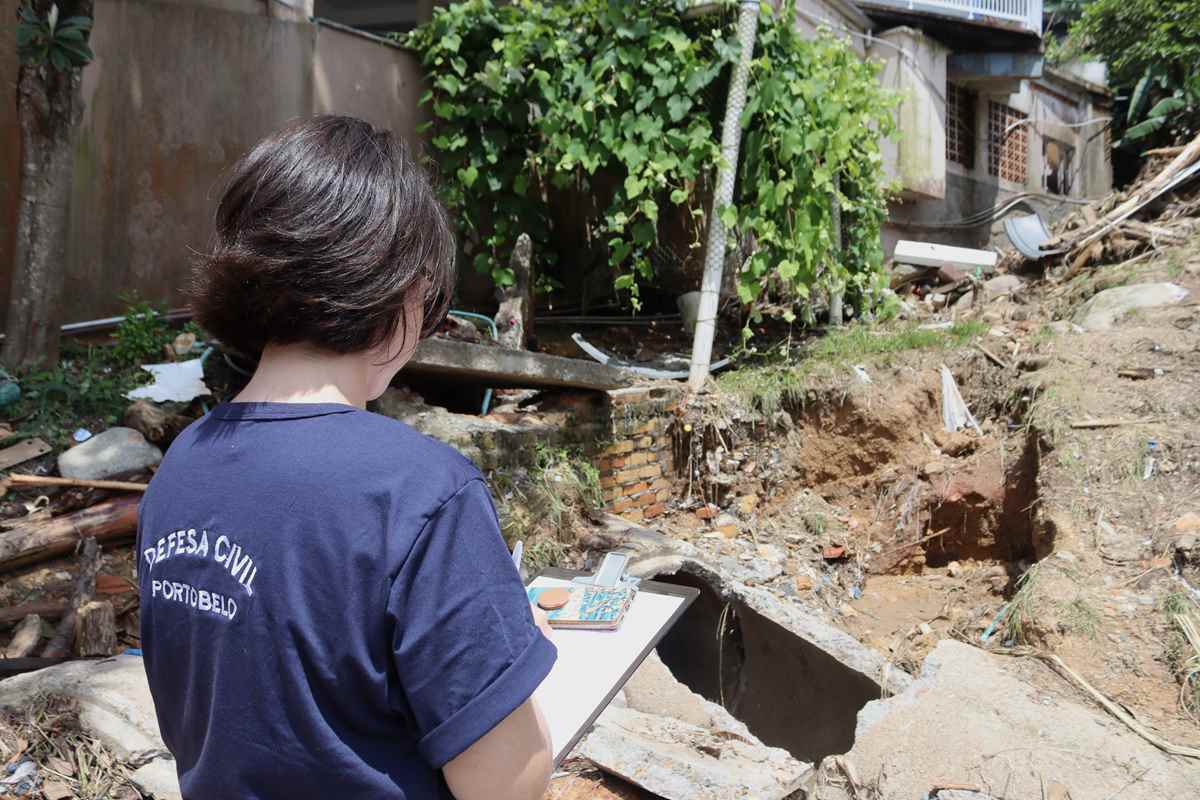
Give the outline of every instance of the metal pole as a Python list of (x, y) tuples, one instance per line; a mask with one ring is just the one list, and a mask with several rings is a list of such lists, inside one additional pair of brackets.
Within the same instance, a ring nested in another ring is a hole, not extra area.
[(732, 202), (741, 136), (740, 117), (745, 106), (749, 67), (752, 60), (760, 6), (759, 0), (743, 0), (740, 5), (737, 34), (741, 47), (740, 57), (734, 68), (728, 92), (721, 141), (721, 162), (718, 166), (717, 181), (708, 218), (708, 232), (706, 254), (689, 376), (689, 389), (695, 393), (702, 388), (709, 372), (726, 244), (726, 230), (718, 212)]

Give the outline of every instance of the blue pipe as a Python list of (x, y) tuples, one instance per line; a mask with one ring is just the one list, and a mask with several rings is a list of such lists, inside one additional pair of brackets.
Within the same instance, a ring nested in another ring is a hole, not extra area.
[[(448, 314), (462, 318), (478, 320), (487, 323), (490, 328), (493, 340), (498, 340), (498, 329), (493, 319), (484, 315), (472, 312), (451, 309)], [(485, 394), (482, 405), (481, 416), (487, 415), (493, 394), (492, 388), (487, 388)]]

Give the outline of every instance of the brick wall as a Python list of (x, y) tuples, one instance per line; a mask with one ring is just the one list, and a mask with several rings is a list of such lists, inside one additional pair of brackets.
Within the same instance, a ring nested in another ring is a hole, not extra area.
[(672, 448), (669, 427), (678, 405), (681, 389), (677, 384), (635, 387), (608, 392), (612, 441), (600, 451), (596, 462), (600, 473), (600, 484), (607, 507), (614, 513), (632, 521), (652, 519), (664, 513), (668, 502), (675, 496), (673, 477)]

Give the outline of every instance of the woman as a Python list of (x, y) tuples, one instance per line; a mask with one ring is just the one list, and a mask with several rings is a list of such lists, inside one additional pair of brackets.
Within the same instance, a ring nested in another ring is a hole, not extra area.
[(354, 118), (322, 116), (293, 124), (262, 141), (237, 163), (217, 211), (214, 243), (197, 268), (192, 299), (198, 321), (227, 346), (259, 359), (246, 389), (186, 429), (170, 448), (140, 506), (138, 553), (145, 664), (164, 740), (174, 757), (186, 800), (293, 798), (536, 798), (544, 793), (552, 764), (545, 724), (531, 696), (557, 657), (542, 616), (536, 620), (499, 531), (495, 510), (480, 474), (461, 455), (397, 422), (365, 411), (444, 316), (454, 284), (452, 234), (429, 183), (395, 137)]

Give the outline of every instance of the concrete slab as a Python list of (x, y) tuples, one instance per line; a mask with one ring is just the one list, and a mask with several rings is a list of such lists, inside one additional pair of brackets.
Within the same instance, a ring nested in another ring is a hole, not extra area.
[(607, 390), (632, 385), (639, 377), (623, 370), (588, 361), (445, 339), (426, 339), (420, 343), (413, 358), (403, 369), (401, 375), (430, 376), (459, 381), (469, 381), (493, 388), (572, 388)]

